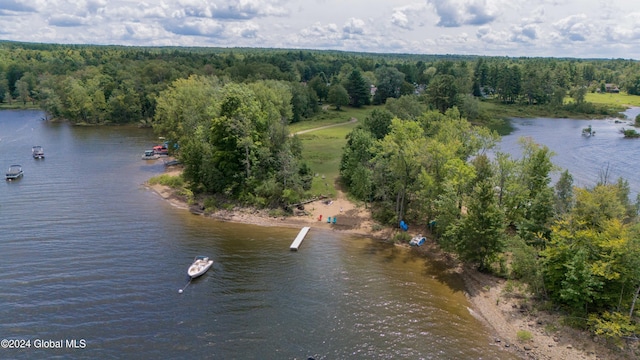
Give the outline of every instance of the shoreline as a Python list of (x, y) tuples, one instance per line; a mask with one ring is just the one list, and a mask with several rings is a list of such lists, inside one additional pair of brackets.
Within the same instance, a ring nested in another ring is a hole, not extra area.
[[(541, 359), (545, 360), (564, 359), (625, 359), (623, 352), (614, 353), (600, 340), (586, 333), (562, 325), (560, 315), (535, 310), (528, 299), (513, 291), (507, 291), (509, 286), (506, 280), (460, 265), (448, 254), (440, 250), (432, 239), (428, 239), (426, 244), (420, 248), (425, 257), (444, 262), (450, 265), (448, 271), (457, 273), (465, 284), (465, 295), (471, 307), (468, 311), (489, 330), (494, 345), (523, 359)], [(324, 200), (317, 200), (305, 205), (303, 210), (298, 211), (298, 215), (283, 217), (270, 216), (268, 211), (248, 209), (220, 210), (207, 214), (188, 205), (184, 199), (176, 195), (171, 188), (161, 185), (151, 185), (144, 183), (145, 187), (153, 191), (173, 206), (218, 221), (267, 226), (298, 228), (306, 226), (373, 238), (380, 240), (389, 240), (395, 231), (387, 226), (377, 231), (369, 211), (352, 203), (340, 191), (337, 198), (328, 203)], [(518, 337), (518, 331), (527, 331), (532, 335), (531, 340), (521, 341)], [(179, 175), (181, 171), (177, 168), (164, 173), (174, 176)], [(326, 222), (328, 216), (337, 218), (336, 224)]]

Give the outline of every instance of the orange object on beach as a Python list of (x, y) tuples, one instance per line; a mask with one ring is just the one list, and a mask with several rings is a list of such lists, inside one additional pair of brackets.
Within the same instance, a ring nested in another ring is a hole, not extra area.
[(318, 218), (318, 221), (321, 221), (322, 219), (322, 214), (320, 214)]

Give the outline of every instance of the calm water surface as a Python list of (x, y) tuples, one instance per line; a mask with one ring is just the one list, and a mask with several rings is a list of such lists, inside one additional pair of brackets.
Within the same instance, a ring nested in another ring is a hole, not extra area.
[[(163, 163), (142, 161), (142, 152), (157, 141), (149, 130), (117, 127), (85, 128), (44, 122), (39, 111), (1, 111), (0, 116), (0, 167), (5, 168), (14, 163), (22, 164), (25, 174), (19, 181), (0, 182), (0, 338), (31, 340), (31, 349), (0, 349), (0, 358), (114, 358), (162, 359), (191, 357), (202, 359), (337, 359), (514, 359), (494, 344), (487, 331), (469, 312), (461, 282), (408, 249), (400, 249), (369, 239), (312, 229), (298, 252), (288, 251), (298, 229), (268, 228), (217, 222), (174, 208), (140, 184), (163, 171)], [(186, 269), (195, 255), (206, 254), (216, 261), (210, 271), (187, 287), (182, 295), (176, 291), (187, 283)], [(74, 340), (85, 340), (85, 349), (35, 349), (35, 340)], [(30, 153), (32, 145), (44, 146), (46, 160), (33, 160)]]
[[(502, 138), (500, 149), (517, 157), (521, 154), (521, 148), (517, 141), (522, 137), (530, 137), (536, 142), (547, 146), (556, 154), (551, 160), (562, 169), (568, 169), (574, 179), (574, 185), (582, 187), (594, 186), (608, 170), (609, 182), (615, 182), (621, 177), (628, 181), (631, 189), (633, 202), (640, 191), (640, 182), (637, 177), (640, 170), (640, 139), (625, 139), (619, 131), (623, 128), (633, 128), (632, 124), (635, 118), (640, 112), (640, 108), (634, 107), (625, 112), (627, 119), (618, 122), (614, 119), (598, 120), (553, 119), (546, 118), (524, 119), (512, 119), (512, 124), (515, 129), (511, 134)], [(596, 134), (591, 137), (581, 136), (581, 130), (591, 125)], [(553, 181), (558, 178), (557, 173)]]

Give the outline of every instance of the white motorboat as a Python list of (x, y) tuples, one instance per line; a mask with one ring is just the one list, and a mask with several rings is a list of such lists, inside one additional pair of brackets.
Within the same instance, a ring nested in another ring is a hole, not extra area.
[(213, 264), (213, 260), (211, 260), (207, 257), (203, 256), (197, 256), (192, 264), (188, 269), (188, 274), (191, 278), (195, 278), (200, 276), (206, 272)]

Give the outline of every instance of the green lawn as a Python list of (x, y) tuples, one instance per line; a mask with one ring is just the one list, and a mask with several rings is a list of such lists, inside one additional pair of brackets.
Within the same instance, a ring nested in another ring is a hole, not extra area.
[[(624, 104), (640, 103), (640, 97), (618, 94), (587, 94), (585, 101), (593, 104), (596, 107), (588, 113), (578, 112), (567, 107), (559, 108), (548, 105), (504, 104), (496, 99), (485, 100), (480, 102), (480, 110), (485, 119), (526, 118), (534, 118), (538, 117), (553, 118), (575, 118), (580, 119), (603, 118), (614, 116), (625, 109)], [(568, 97), (564, 100), (566, 105), (574, 100)]]
[(310, 119), (288, 125), (291, 133), (295, 133), (301, 131), (339, 123), (348, 122), (351, 118), (355, 118), (361, 121), (374, 109), (378, 108), (382, 108), (382, 106), (365, 106), (361, 108), (357, 108), (343, 107), (341, 111), (336, 111), (332, 105), (329, 108), (316, 115)]
[[(332, 110), (327, 111), (319, 117), (312, 120), (291, 125), (289, 129), (292, 133), (333, 124), (344, 123), (343, 125), (314, 131), (298, 135), (303, 145), (303, 158), (309, 165), (316, 176), (313, 182), (311, 191), (312, 195), (323, 195), (332, 196), (336, 195), (337, 180), (339, 176), (339, 169), (344, 145), (346, 144), (346, 137), (374, 107), (355, 109), (347, 108), (339, 112)], [(359, 121), (354, 123), (347, 122), (353, 117)]]
[(588, 93), (585, 98), (586, 101), (596, 104), (601, 104), (615, 106), (640, 106), (640, 96), (633, 95), (629, 95), (626, 93), (620, 93), (616, 94), (608, 93)]
[(16, 101), (15, 100), (11, 103), (1, 103), (0, 106), (0, 110), (11, 110), (18, 109), (22, 110), (29, 109), (39, 109), (39, 106), (30, 103), (24, 104), (22, 102)]

